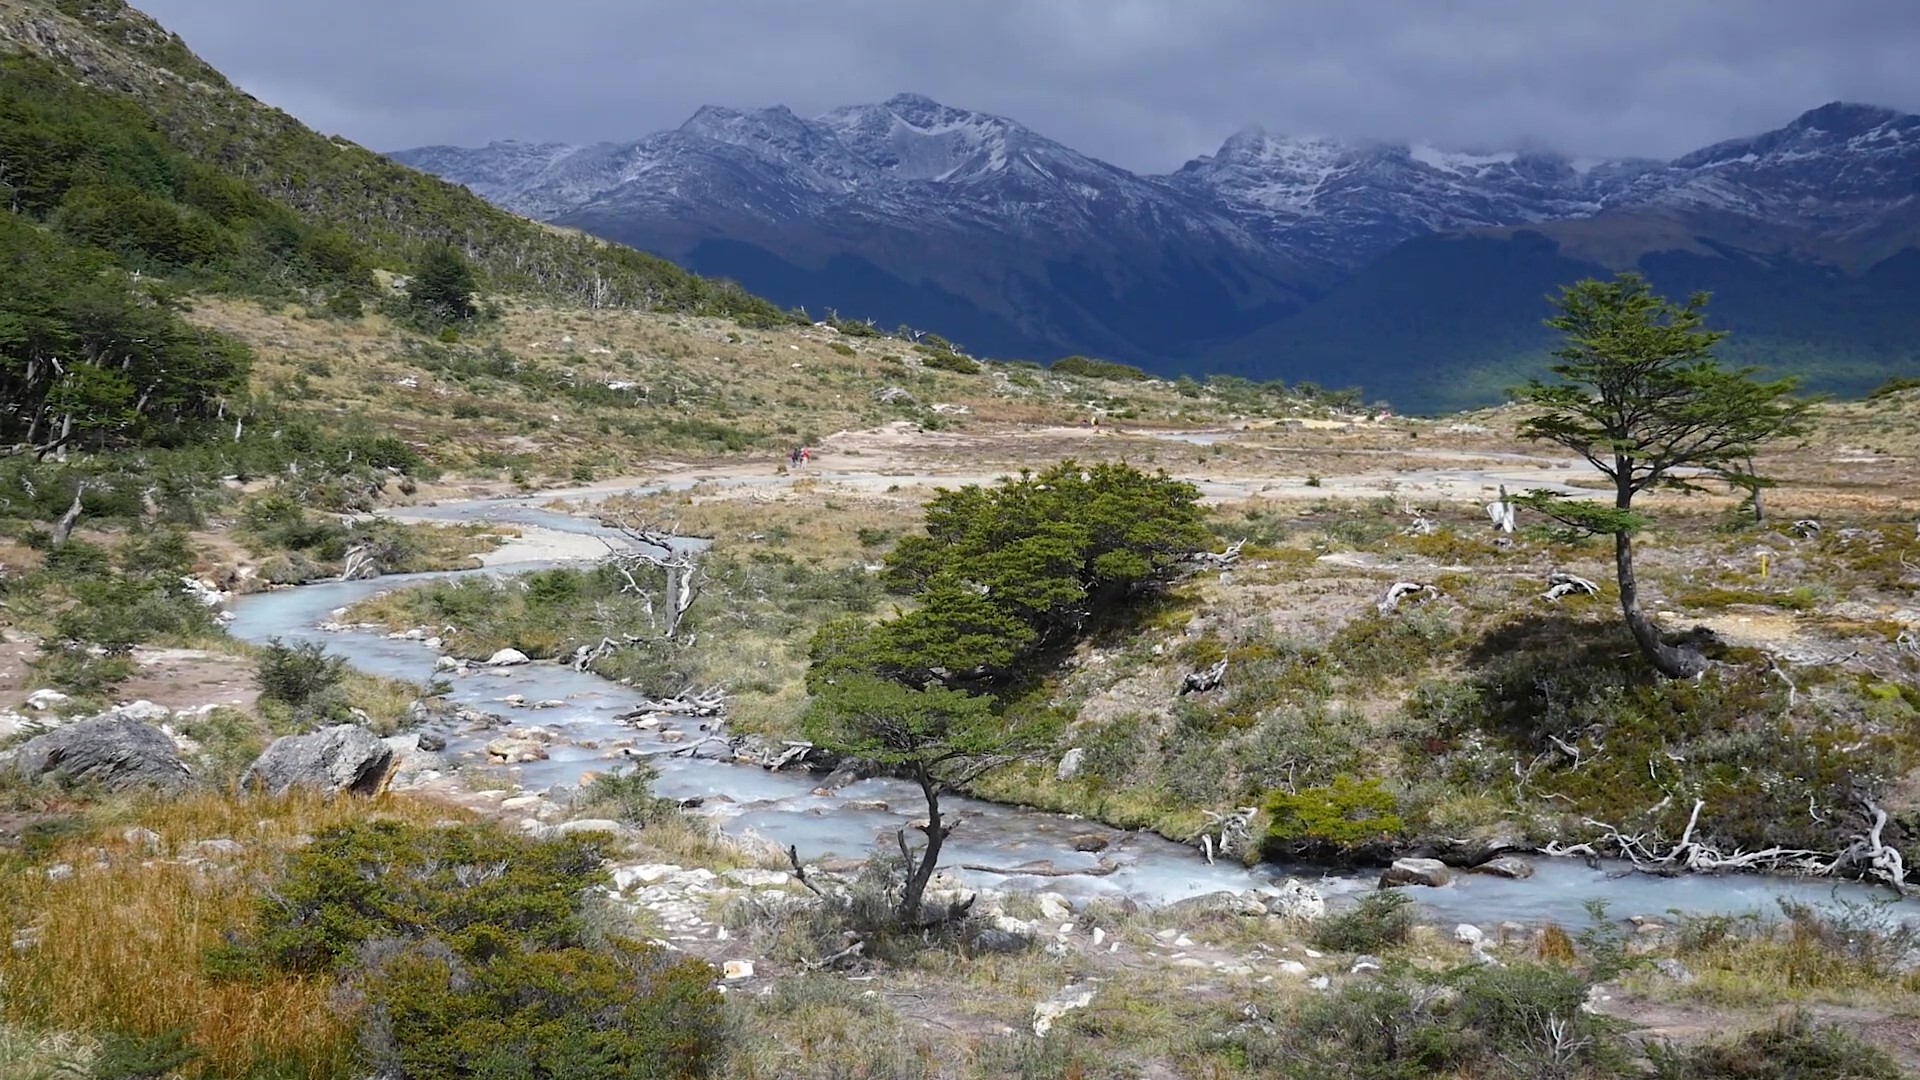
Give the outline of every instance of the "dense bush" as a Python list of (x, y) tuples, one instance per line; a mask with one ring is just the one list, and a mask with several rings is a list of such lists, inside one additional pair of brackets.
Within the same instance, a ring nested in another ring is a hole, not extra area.
[(1313, 942), (1321, 948), (1352, 953), (1377, 953), (1407, 942), (1416, 922), (1412, 898), (1403, 890), (1383, 890), (1365, 895), (1354, 908), (1328, 916), (1313, 925)]
[(605, 880), (596, 849), (581, 840), (534, 841), (483, 824), (430, 828), (374, 819), (324, 833), (289, 857), (278, 879), (262, 893), (254, 935), (217, 951), (208, 961), (218, 973), (240, 979), (265, 970), (339, 977), (359, 1020), (365, 1065), (379, 1075), (416, 1080), (561, 1080), (630, 1080), (705, 1076), (722, 1046), (722, 1007), (710, 967), (653, 946), (600, 932), (587, 907), (591, 889)]
[(922, 358), (923, 365), (932, 369), (967, 375), (977, 375), (982, 370), (979, 363), (971, 359), (954, 353), (942, 351), (935, 351), (924, 354)]
[(1294, 792), (1276, 790), (1270, 793), (1262, 807), (1268, 822), (1263, 846), (1268, 857), (1331, 857), (1351, 854), (1364, 849), (1389, 843), (1404, 829), (1395, 796), (1376, 777), (1363, 780), (1344, 774), (1325, 787), (1307, 788)]
[(1510, 967), (1475, 967), (1437, 974), (1406, 973), (1346, 984), (1333, 993), (1308, 996), (1296, 1010), (1269, 1023), (1248, 1023), (1211, 1042), (1230, 1051), (1262, 1075), (1313, 1080), (1336, 1076), (1364, 1080), (1418, 1080), (1439, 1075), (1521, 1079), (1628, 1076), (1627, 1057), (1611, 1022), (1583, 1010), (1589, 983), (1577, 973), (1543, 965), (1517, 965)]
[(1144, 381), (1151, 377), (1145, 371), (1130, 365), (1076, 355), (1062, 358), (1052, 363), (1049, 368), (1056, 373), (1112, 381)]
[(321, 644), (309, 642), (288, 646), (275, 637), (264, 646), (256, 662), (256, 679), (263, 699), (288, 706), (299, 723), (313, 724), (335, 719), (344, 713), (346, 705), (340, 689), (348, 666), (344, 657), (329, 656)]
[(1897, 1080), (1905, 1074), (1890, 1056), (1835, 1027), (1817, 1024), (1804, 1013), (1796, 1012), (1769, 1027), (1732, 1039), (1712, 1042), (1688, 1048), (1654, 1046), (1650, 1054), (1658, 1080)]

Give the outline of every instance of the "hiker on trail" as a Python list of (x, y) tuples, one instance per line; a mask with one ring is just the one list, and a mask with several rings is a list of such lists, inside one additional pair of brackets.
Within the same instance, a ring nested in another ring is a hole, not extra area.
[(801, 453), (800, 448), (792, 447), (789, 453), (789, 464), (790, 468), (798, 469), (800, 463)]
[(812, 453), (810, 449), (803, 447), (800, 452), (800, 459), (803, 466), (811, 463)]

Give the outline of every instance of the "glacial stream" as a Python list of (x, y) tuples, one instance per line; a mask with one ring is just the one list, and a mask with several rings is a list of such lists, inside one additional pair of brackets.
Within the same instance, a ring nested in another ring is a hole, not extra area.
[[(628, 739), (633, 753), (650, 755), (660, 770), (659, 794), (700, 799), (724, 830), (796, 846), (804, 860), (864, 857), (906, 822), (925, 815), (917, 788), (904, 782), (876, 779), (859, 782), (828, 796), (814, 795), (819, 780), (800, 768), (776, 773), (755, 766), (670, 755), (703, 738), (697, 719), (667, 718), (662, 729), (681, 729), (685, 740), (675, 744), (617, 719), (637, 706), (641, 696), (618, 683), (549, 662), (451, 675), (453, 702), (603, 747), (591, 750), (556, 741), (547, 760), (511, 767), (521, 786), (529, 792), (578, 783), (581, 773), (621, 768), (623, 751), (604, 747)], [(1330, 874), (1317, 867), (1262, 865), (1250, 870), (1228, 861), (1209, 866), (1196, 850), (1147, 833), (1127, 832), (1068, 816), (951, 797), (942, 810), (957, 822), (942, 863), (973, 884), (1011, 890), (1052, 891), (1074, 898), (1121, 896), (1156, 905), (1221, 890), (1241, 891), (1295, 876), (1315, 886), (1334, 902), (1373, 889), (1377, 875)], [(1622, 864), (1592, 868), (1580, 860), (1537, 857), (1534, 876), (1523, 881), (1460, 873), (1451, 887), (1410, 889), (1424, 916), (1438, 923), (1472, 922), (1489, 928), (1504, 921), (1586, 924), (1586, 903), (1601, 899), (1614, 917), (1687, 912), (1777, 915), (1781, 898), (1817, 905), (1890, 901), (1890, 892), (1861, 885), (1748, 875), (1659, 877), (1629, 873)], [(322, 583), (235, 598), (230, 632), (245, 641), (317, 641), (366, 673), (426, 684), (435, 678), (436, 653), (418, 641), (320, 629), (337, 611), (369, 596), (427, 581), (480, 574), (513, 575), (555, 564), (523, 563), (475, 570), (391, 576), (365, 581)], [(408, 518), (523, 525), (578, 534), (602, 532), (592, 521), (539, 509), (548, 497), (455, 503), (404, 511)], [(448, 766), (485, 763), (484, 744), (498, 732), (446, 729)], [(1043, 876), (1016, 872), (1024, 863), (1066, 870), (1118, 866), (1104, 876)], [(1074, 841), (1092, 833), (1109, 841), (1098, 854), (1076, 851)], [(513, 709), (502, 698), (565, 702), (563, 708)], [(1920, 901), (1898, 901), (1889, 914), (1920, 919)], [(1006, 874), (961, 870), (962, 863), (1016, 871)]]

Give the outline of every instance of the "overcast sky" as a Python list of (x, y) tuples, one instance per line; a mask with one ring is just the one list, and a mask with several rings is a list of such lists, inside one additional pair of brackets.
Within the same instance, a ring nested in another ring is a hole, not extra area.
[(784, 104), (805, 116), (906, 91), (1012, 117), (1072, 147), (1137, 171), (1168, 171), (1252, 123), (1280, 133), (1423, 140), (1462, 150), (1541, 145), (1577, 155), (1670, 157), (1717, 140), (1774, 128), (1806, 109), (1838, 98), (1920, 110), (1920, 0), (765, 0), (134, 0), (250, 92), (319, 128), (385, 151), (432, 143), (475, 145), (502, 138), (569, 141), (628, 140), (678, 124), (703, 103), (748, 107)]

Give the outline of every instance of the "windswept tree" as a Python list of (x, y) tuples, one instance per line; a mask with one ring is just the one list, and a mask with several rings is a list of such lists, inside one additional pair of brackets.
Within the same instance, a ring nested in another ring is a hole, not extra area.
[(925, 923), (921, 902), (951, 828), (941, 816), (940, 797), (992, 769), (1050, 745), (1055, 717), (1022, 701), (1025, 688), (1088, 630), (1174, 581), (1195, 552), (1211, 547), (1195, 487), (1123, 465), (1082, 466), (1068, 461), (1041, 473), (939, 493), (926, 507), (926, 536), (903, 540), (888, 557), (884, 581), (916, 602), (912, 609), (884, 622), (839, 621), (822, 628), (813, 641), (807, 729), (818, 745), (876, 763), (917, 783), (927, 802), (926, 842), (914, 851), (903, 830), (897, 838), (907, 868), (897, 913), (907, 923)]
[(1753, 470), (1754, 454), (1766, 442), (1805, 432), (1809, 403), (1794, 396), (1795, 380), (1758, 381), (1753, 368), (1721, 368), (1711, 350), (1726, 334), (1705, 328), (1706, 293), (1695, 294), (1682, 306), (1657, 295), (1642, 277), (1628, 272), (1609, 282), (1589, 279), (1565, 288), (1555, 302), (1560, 313), (1547, 322), (1566, 339), (1551, 370), (1560, 382), (1533, 381), (1515, 393), (1518, 400), (1541, 410), (1519, 428), (1524, 437), (1556, 443), (1580, 454), (1613, 483), (1612, 505), (1537, 491), (1516, 500), (1575, 528), (1614, 536), (1621, 605), (1628, 627), (1644, 655), (1664, 676), (1690, 677), (1704, 671), (1707, 660), (1695, 649), (1667, 643), (1640, 607), (1633, 563), (1633, 537), (1645, 521), (1634, 509), (1634, 498), (1651, 489), (1696, 490), (1696, 477), (1736, 477), (1755, 494), (1767, 482)]

